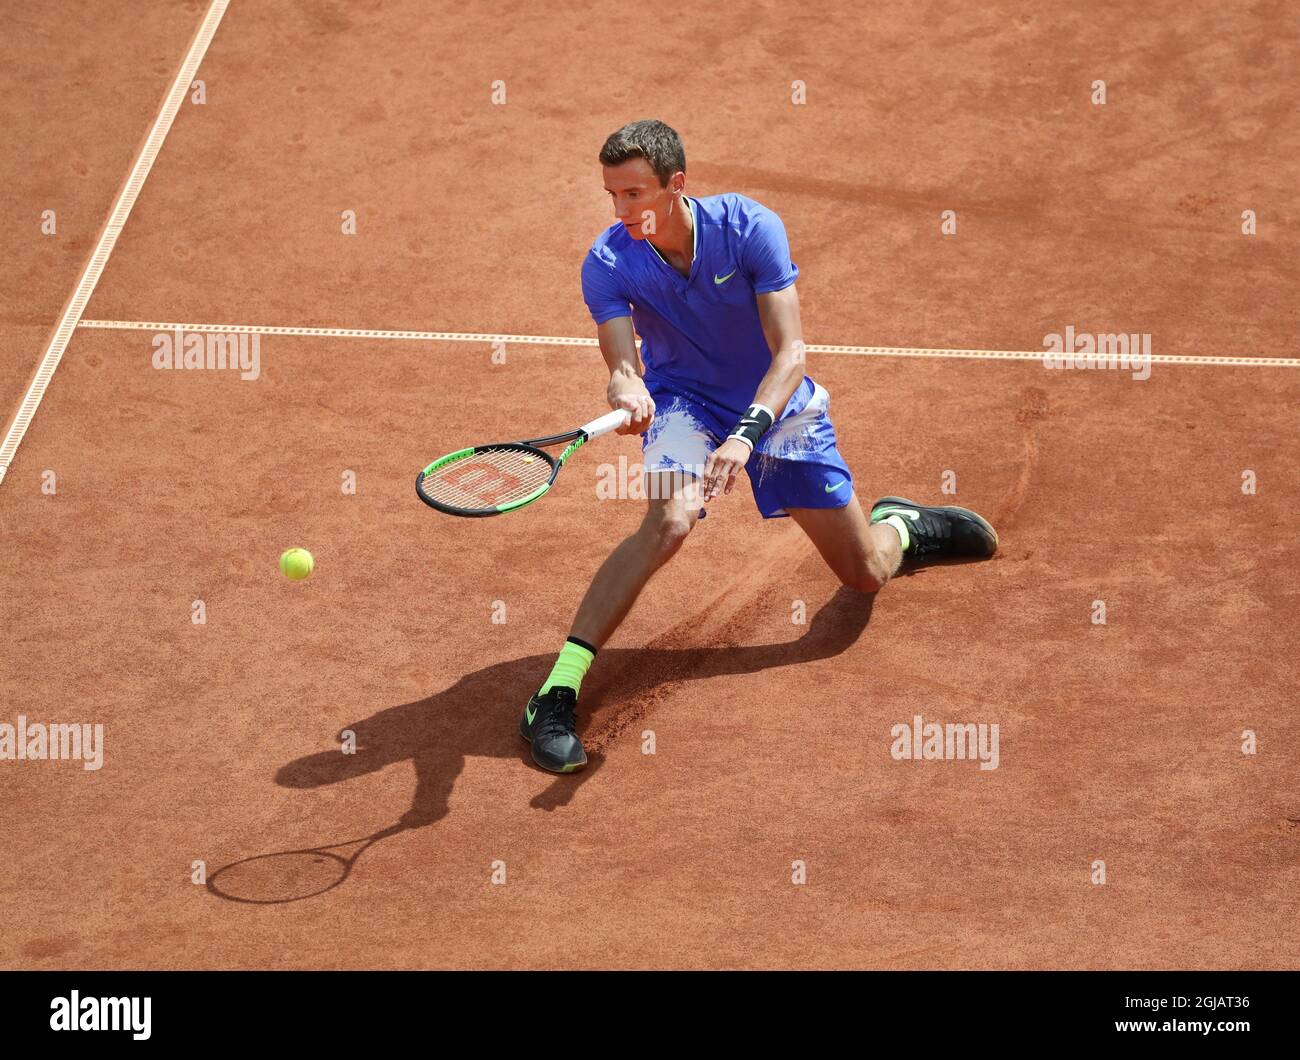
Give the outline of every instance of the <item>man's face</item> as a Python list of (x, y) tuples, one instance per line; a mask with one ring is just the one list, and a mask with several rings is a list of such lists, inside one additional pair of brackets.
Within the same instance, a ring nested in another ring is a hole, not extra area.
[[(611, 199), (616, 218), (634, 239), (643, 239), (655, 232), (663, 231), (668, 219), (670, 204), (674, 201), (675, 193), (684, 187), (685, 174), (679, 171), (671, 177), (666, 187), (662, 187), (650, 164), (643, 158), (637, 157), (616, 166), (603, 166), (604, 186)], [(653, 216), (653, 231), (648, 231), (644, 216), (648, 213)]]

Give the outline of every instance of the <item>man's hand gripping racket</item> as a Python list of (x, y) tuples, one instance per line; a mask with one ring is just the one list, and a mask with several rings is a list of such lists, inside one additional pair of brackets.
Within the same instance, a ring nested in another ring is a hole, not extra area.
[[(555, 436), (469, 447), (452, 452), (427, 465), (417, 478), (416, 489), (420, 499), (438, 511), (462, 517), (491, 516), (517, 510), (540, 499), (550, 490), (566, 460), (588, 441), (625, 427), (632, 422), (633, 416), (627, 409), (620, 407), (574, 430)], [(564, 446), (557, 457), (545, 450)]]

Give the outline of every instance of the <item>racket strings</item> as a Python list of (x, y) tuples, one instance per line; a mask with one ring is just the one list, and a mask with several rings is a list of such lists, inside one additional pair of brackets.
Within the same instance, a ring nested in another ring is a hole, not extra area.
[(438, 502), (465, 509), (482, 509), (491, 508), (521, 500), (549, 481), (553, 469), (550, 460), (536, 452), (512, 447), (492, 447), (448, 464), (425, 477), (423, 487), (426, 493)]

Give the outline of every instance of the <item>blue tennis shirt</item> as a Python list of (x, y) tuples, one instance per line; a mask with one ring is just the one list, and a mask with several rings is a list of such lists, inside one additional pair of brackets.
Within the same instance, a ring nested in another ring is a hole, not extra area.
[[(695, 251), (689, 279), (672, 268), (647, 241), (636, 240), (617, 222), (598, 236), (581, 267), (583, 297), (596, 324), (629, 315), (639, 336), (647, 386), (651, 393), (673, 392), (706, 404), (723, 422), (731, 424), (746, 411), (772, 361), (758, 312), (756, 295), (781, 290), (794, 283), (800, 271), (792, 261), (784, 225), (776, 213), (744, 195), (731, 193), (701, 198), (683, 196), (694, 217)], [(781, 416), (794, 416), (806, 406), (813, 392), (814, 383), (806, 375)]]

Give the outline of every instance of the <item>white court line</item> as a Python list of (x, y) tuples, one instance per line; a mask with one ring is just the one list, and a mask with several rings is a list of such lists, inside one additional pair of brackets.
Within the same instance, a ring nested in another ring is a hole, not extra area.
[(133, 207), (228, 5), (229, 0), (212, 0), (150, 132), (111, 211), (94, 249), (51, 337), (34, 376), (0, 444), (0, 483), (5, 476), (65, 351)]
[[(565, 337), (475, 333), (231, 324), (92, 320), (81, 320), (79, 327), (116, 330), (175, 331), (203, 332), (393, 340), (437, 341), (575, 346), (598, 346), (597, 339), (589, 337)], [(806, 352), (856, 356), (1031, 361), (1043, 362), (1044, 351), (1025, 351), (859, 346), (807, 344)], [(1152, 364), (1300, 368), (1300, 358), (1181, 355), (1150, 355)]]

